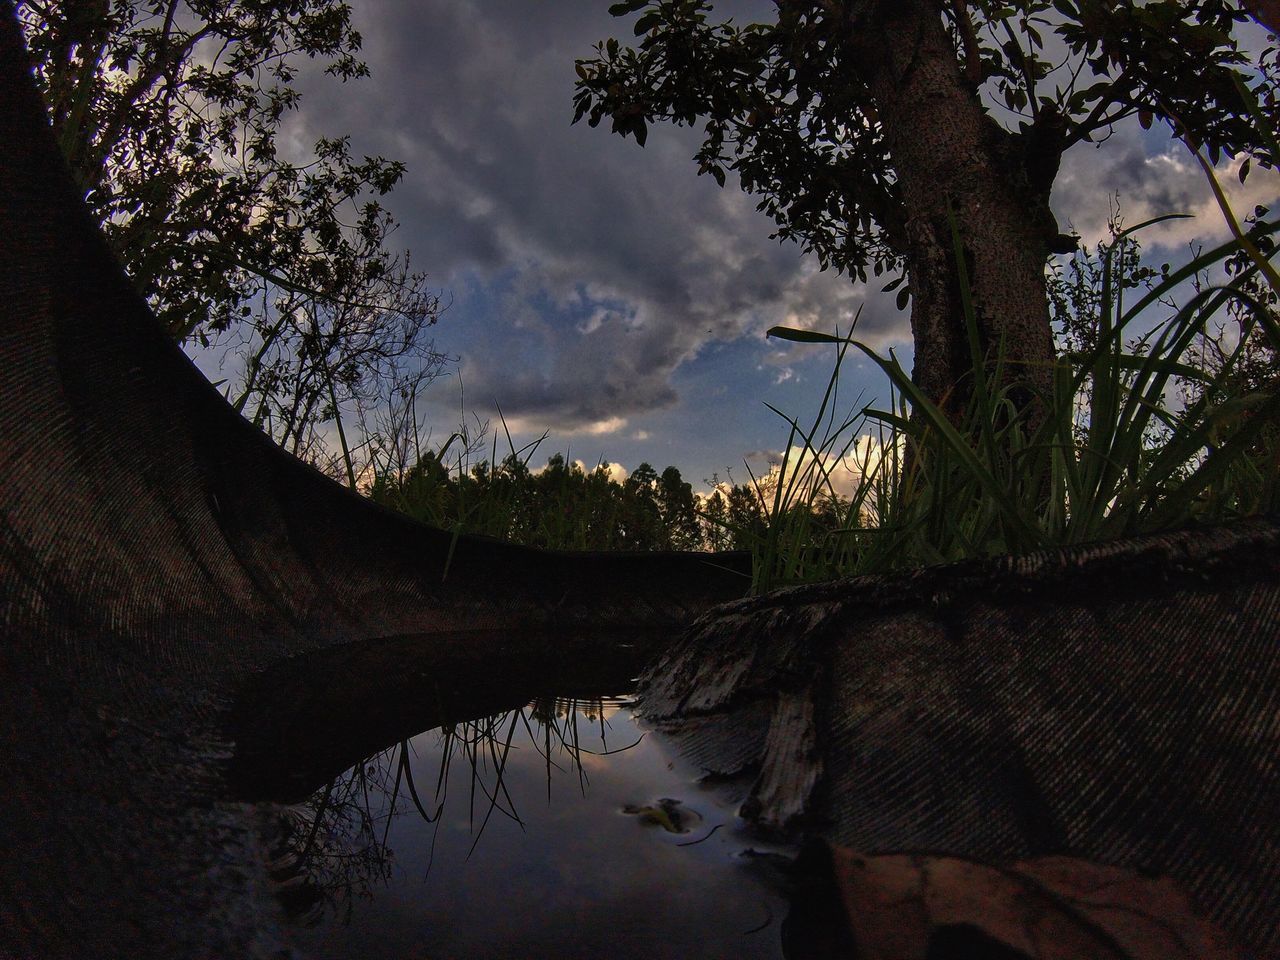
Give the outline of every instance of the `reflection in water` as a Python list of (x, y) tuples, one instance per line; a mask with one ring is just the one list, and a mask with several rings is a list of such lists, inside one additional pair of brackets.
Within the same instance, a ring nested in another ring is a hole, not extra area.
[(272, 877), (284, 885), (279, 895), (287, 913), (318, 919), (314, 911), (325, 905), (349, 923), (354, 898), (371, 896), (371, 885), (376, 881), (386, 882), (391, 876), (392, 849), (386, 843), (391, 817), (386, 817), (382, 834), (369, 796), (385, 795), (389, 760), (399, 746), (370, 758), (330, 783), (305, 804), (284, 809), (280, 823), (282, 845)]
[[(610, 749), (608, 714), (626, 701), (615, 699), (538, 698), (523, 708), (464, 722), (422, 736), (438, 738), (425, 758), (417, 755), (422, 737), (403, 741), (360, 762), (316, 792), (304, 803), (285, 809), (280, 826), (283, 842), (276, 879), (288, 884), (282, 899), (290, 913), (305, 913), (310, 923), (320, 922), (319, 909), (327, 907), (329, 913), (349, 923), (355, 898), (370, 898), (373, 884), (391, 880), (394, 852), (388, 841), (396, 817), (413, 814), (432, 827), (427, 867), (430, 871), (455, 759), (467, 771), (467, 822), (473, 836), (469, 858), (495, 813), (525, 826), (503, 777), (513, 750), (533, 748), (545, 766), (547, 803), (552, 803), (553, 771), (572, 774), (584, 796), (590, 779), (583, 757), (605, 757), (634, 748), (643, 740), (643, 733), (626, 746)], [(659, 822), (671, 832), (685, 832), (675, 826), (679, 801), (666, 798), (644, 808), (628, 805), (624, 812), (638, 814), (647, 822)], [(579, 723), (589, 724), (598, 749), (584, 747)], [(422, 773), (434, 774), (426, 782), (430, 790), (419, 788)], [(422, 769), (430, 759), (435, 771)]]
[(516, 947), (526, 956), (585, 957), (606, 949), (614, 957), (781, 956), (778, 926), (787, 909), (777, 873), (779, 855), (747, 837), (735, 815), (740, 796), (724, 784), (713, 791), (693, 783), (697, 772), (689, 770), (637, 725), (625, 700), (540, 698), (518, 709), (449, 725), (402, 741), (353, 766), (283, 814), (277, 871), (285, 908), (303, 923), (303, 945), (324, 956), (503, 956)]

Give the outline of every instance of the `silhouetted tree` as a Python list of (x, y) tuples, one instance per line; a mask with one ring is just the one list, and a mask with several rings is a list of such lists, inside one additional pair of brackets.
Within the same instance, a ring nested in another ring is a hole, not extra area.
[(711, 495), (704, 501), (702, 521), (704, 542), (709, 550), (716, 551), (728, 549), (731, 542), (731, 535), (727, 527), (729, 520), (725, 499), (719, 489), (713, 488)]
[(731, 487), (728, 493), (726, 503), (729, 527), (732, 532), (732, 549), (750, 549), (763, 540), (767, 527), (767, 520), (764, 510), (756, 493), (752, 488), (744, 484), (736, 484)]
[(623, 483), (623, 509), (621, 517), (621, 526), (624, 539), (630, 549), (647, 550), (659, 549), (665, 539), (662, 529), (662, 517), (658, 502), (658, 475), (651, 465), (644, 461), (633, 471)]
[(679, 550), (699, 549), (702, 538), (691, 484), (684, 481), (678, 469), (669, 465), (659, 477), (657, 497), (665, 534), (665, 548)]
[[(303, 454), (317, 445), (316, 425), (334, 420), (343, 435), (342, 409), (370, 404), (389, 380), (439, 369), (444, 360), (427, 336), (440, 311), (439, 299), (407, 259), (386, 246), (396, 224), (379, 200), (403, 177), (404, 165), (384, 158), (353, 156), (348, 137), (321, 137), (311, 152), (294, 156), (278, 142), (282, 123), (301, 98), (293, 83), (299, 59), (319, 59), (332, 76), (343, 82), (367, 75), (349, 5), (341, 0), (18, 0), (16, 5), (58, 142), (90, 209), (128, 274), (177, 341), (226, 339), (243, 360), (242, 381), (228, 393), (237, 407), (284, 445)], [(354, 444), (341, 435), (341, 459), (348, 481), (355, 485)]]
[[(610, 120), (613, 130), (644, 145), (648, 123), (663, 120), (704, 129), (698, 169), (723, 184), (730, 169), (777, 225), (776, 237), (796, 240), (823, 265), (845, 270), (861, 281), (896, 269), (899, 305), (911, 302), (916, 382), (930, 399), (954, 410), (962, 404), (975, 348), (981, 357), (1003, 348), (1014, 399), (1024, 404), (1049, 391), (1054, 350), (1044, 278), (1047, 255), (1075, 247), (1060, 234), (1048, 201), (1063, 153), (1077, 142), (1104, 139), (1118, 121), (1134, 115), (1146, 126), (1158, 117), (1216, 157), (1246, 151), (1271, 161), (1235, 85), (1244, 61), (1235, 31), (1249, 13), (1229, 0), (1153, 0), (1144, 4), (1097, 0), (1016, 0), (1001, 5), (950, 0), (777, 0), (771, 22), (742, 25), (714, 18), (712, 0), (626, 0), (609, 8), (617, 17), (634, 15), (635, 49), (610, 38), (590, 60), (579, 61), (575, 119)], [(976, 342), (971, 346), (960, 297), (966, 285), (976, 313)], [(953, 223), (964, 257), (954, 253)]]

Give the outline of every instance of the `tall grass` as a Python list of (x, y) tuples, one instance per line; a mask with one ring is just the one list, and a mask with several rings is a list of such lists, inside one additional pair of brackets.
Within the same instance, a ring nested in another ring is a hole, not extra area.
[[(864, 354), (884, 373), (899, 403), (863, 410), (863, 426), (878, 427), (885, 455), (862, 474), (851, 502), (849, 523), (818, 553), (777, 535), (757, 547), (761, 587), (796, 579), (886, 571), (964, 558), (1012, 554), (1276, 510), (1280, 505), (1280, 458), (1274, 426), (1280, 410), (1280, 386), (1244, 390), (1235, 372), (1247, 340), (1261, 330), (1272, 350), (1280, 350), (1280, 327), (1256, 292), (1259, 277), (1278, 294), (1277, 277), (1255, 242), (1280, 230), (1280, 224), (1265, 224), (1201, 254), (1126, 303), (1126, 292), (1133, 289), (1124, 251), (1136, 232), (1167, 218), (1157, 218), (1120, 233), (1104, 254), (1093, 348), (1063, 357), (1054, 364), (1051, 394), (1020, 405), (1012, 397), (1027, 386), (1013, 381), (999, 347), (993, 356), (978, 355), (976, 316), (966, 295), (963, 313), (973, 351), (969, 407), (954, 421), (918, 389), (892, 352), (885, 358), (852, 337), (775, 327), (768, 334), (793, 341), (836, 345), (834, 383), (849, 348)], [(1239, 323), (1238, 345), (1212, 370), (1187, 362), (1195, 343), (1225, 318)], [(1225, 283), (1199, 283), (1184, 304), (1159, 323), (1151, 317), (1196, 279), (1216, 274), (1229, 258), (1247, 254), (1248, 264)], [(792, 438), (816, 453), (853, 428), (846, 422), (837, 433), (799, 430), (791, 418)], [(1192, 399), (1182, 402), (1175, 387), (1190, 383)], [(816, 467), (810, 491), (828, 482)], [(961, 256), (957, 256), (962, 290), (968, 290)]]

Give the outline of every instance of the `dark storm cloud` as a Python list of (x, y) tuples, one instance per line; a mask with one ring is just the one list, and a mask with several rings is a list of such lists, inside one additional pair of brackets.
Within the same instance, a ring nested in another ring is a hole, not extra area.
[[(350, 131), (355, 149), (403, 159), (411, 171), (390, 202), (404, 226), (396, 238), (414, 251), (414, 263), (455, 294), (455, 314), (469, 312), (463, 276), (499, 292), (489, 317), (471, 317), (457, 337), (444, 320), (440, 338), (464, 355), (468, 393), (495, 398), (512, 415), (538, 417), (563, 430), (670, 406), (678, 400), (670, 376), (710, 341), (760, 335), (769, 326), (792, 318), (809, 326), (847, 325), (862, 296), (846, 279), (815, 272), (794, 247), (768, 240), (772, 225), (754, 209), (754, 199), (695, 175), (693, 131), (655, 128), (645, 149), (584, 123), (571, 127), (574, 58), (590, 55), (594, 43), (628, 26), (608, 16), (604, 0), (554, 3), (379, 0), (356, 5), (373, 78), (351, 87), (317, 83), (307, 94), (305, 121), (317, 131)], [(883, 342), (907, 339), (905, 317), (878, 309), (862, 320), (863, 333)]]

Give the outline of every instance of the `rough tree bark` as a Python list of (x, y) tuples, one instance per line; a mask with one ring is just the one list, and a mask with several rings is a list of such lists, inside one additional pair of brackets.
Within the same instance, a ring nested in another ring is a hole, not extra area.
[(951, 206), (959, 229), (979, 332), (979, 346), (990, 362), (999, 346), (1010, 363), (1005, 380), (1019, 382), (1014, 399), (1024, 405), (1049, 388), (1054, 350), (1043, 271), (1057, 227), (1047, 204), (1060, 153), (1053, 144), (1055, 126), (1051, 121), (1032, 128), (1033, 135), (1007, 133), (986, 113), (944, 26), (941, 5), (935, 0), (873, 0), (848, 3), (849, 38), (860, 79), (873, 97), (898, 178), (904, 209), (904, 249), (912, 295), (911, 323), (915, 348), (914, 380), (922, 390), (954, 415), (962, 411), (972, 383), (973, 364), (961, 305), (957, 266), (948, 213)]

